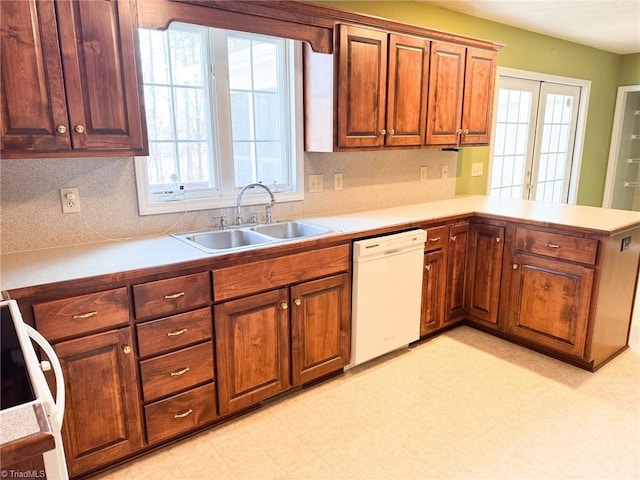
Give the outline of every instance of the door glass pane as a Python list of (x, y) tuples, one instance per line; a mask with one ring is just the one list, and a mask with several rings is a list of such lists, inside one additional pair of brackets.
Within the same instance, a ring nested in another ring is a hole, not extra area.
[(507, 88), (499, 88), (498, 103), (496, 115), (495, 135), (492, 159), (492, 172), (490, 192), (490, 196), (509, 197), (515, 193), (522, 195), (525, 179), (525, 161), (529, 141), (530, 119), (529, 113), (531, 109), (532, 95), (531, 91)]
[(575, 123), (577, 112), (574, 112), (575, 94), (543, 93), (542, 100), (546, 96), (542, 126), (542, 140), (538, 142), (537, 153), (539, 157), (539, 165), (537, 169), (537, 184), (535, 192), (535, 199), (550, 202), (565, 202), (568, 189), (568, 176), (573, 149), (573, 135), (568, 134), (575, 129)]

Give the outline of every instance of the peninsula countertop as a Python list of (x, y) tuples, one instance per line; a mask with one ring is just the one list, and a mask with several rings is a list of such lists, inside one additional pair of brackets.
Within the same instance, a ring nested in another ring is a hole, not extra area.
[[(512, 220), (562, 226), (567, 228), (587, 230), (596, 234), (609, 235), (640, 226), (640, 213), (628, 211), (585, 206), (559, 204), (473, 195), (444, 200), (381, 209), (361, 211), (343, 214), (307, 217), (302, 220), (340, 230), (324, 237), (339, 236), (356, 238), (396, 226), (400, 229), (412, 224), (474, 215), (484, 215)], [(202, 260), (227, 253), (209, 254), (168, 235), (131, 240), (102, 242), (4, 254), (0, 258), (0, 290), (7, 290), (79, 279), (108, 274)], [(267, 249), (285, 242), (255, 247)], [(301, 239), (286, 241), (290, 244), (309, 240)]]

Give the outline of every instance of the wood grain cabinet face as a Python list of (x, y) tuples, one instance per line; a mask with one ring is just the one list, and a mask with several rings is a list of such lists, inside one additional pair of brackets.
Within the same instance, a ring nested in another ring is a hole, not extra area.
[(433, 42), (431, 49), (429, 97), (426, 144), (436, 145), (489, 144), (490, 137), (497, 52), (442, 42)]
[(246, 408), (289, 388), (291, 384), (290, 375), (290, 337), (287, 288), (276, 290), (218, 304), (214, 308), (215, 340), (219, 408), (221, 415)]
[(513, 270), (511, 278), (510, 309), (508, 320), (508, 332), (517, 337), (528, 340), (557, 351), (581, 357), (584, 352), (594, 278), (594, 269), (584, 266), (553, 259), (542, 258), (522, 253), (515, 253), (513, 257)]
[(136, 360), (132, 350), (132, 335), (131, 326), (56, 344), (54, 348), (61, 362), (66, 385), (66, 406), (63, 427), (63, 437), (66, 457), (70, 475), (76, 476), (116, 461), (143, 447)]
[(468, 259), (466, 309), (470, 315), (491, 325), (497, 325), (503, 260), (505, 227), (481, 224), (472, 224), (470, 232)]
[(445, 297), (447, 274), (446, 256), (447, 246), (449, 242), (449, 226), (443, 226), (427, 228), (427, 237), (425, 248), (422, 295), (421, 320), (420, 335), (424, 336), (438, 330), (445, 324), (445, 307), (446, 301)]
[(338, 147), (361, 147), (423, 145), (425, 140), (427, 96), (430, 41), (423, 38), (340, 24), (339, 29), (338, 112)]
[(349, 274), (343, 274), (309, 282), (291, 287), (290, 291), (293, 305), (291, 310), (292, 358), (292, 377), (294, 385), (303, 384), (339, 370), (349, 362), (350, 358), (351, 328)]
[(449, 242), (447, 256), (446, 306), (446, 311), (445, 324), (454, 322), (462, 319), (465, 313), (465, 278), (467, 266), (467, 248), (469, 241), (469, 223), (458, 223), (450, 226), (449, 233)]
[(387, 66), (388, 33), (381, 31), (352, 26), (339, 25), (339, 45), (338, 98), (337, 141), (339, 147), (363, 147), (380, 146), (384, 144)]
[(34, 2), (11, 1), (3, 2), (2, 28), (3, 99), (2, 106), (2, 155), (8, 158), (22, 158), (90, 153), (104, 155), (147, 154), (146, 133), (139, 65), (136, 55), (137, 13), (135, 0), (92, 2), (38, 0)]

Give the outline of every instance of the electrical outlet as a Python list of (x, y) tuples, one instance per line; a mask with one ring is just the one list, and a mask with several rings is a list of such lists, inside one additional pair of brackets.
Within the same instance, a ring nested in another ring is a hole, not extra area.
[(420, 167), (419, 180), (421, 182), (426, 182), (427, 180), (427, 168), (426, 166), (422, 166)]
[(471, 176), (473, 177), (482, 176), (483, 174), (483, 163), (481, 162), (474, 162), (473, 164), (472, 162)]
[(335, 173), (334, 176), (334, 190), (343, 190), (343, 173)]
[(323, 175), (321, 174), (315, 174), (313, 175), (309, 175), (309, 193), (323, 192)]
[(81, 212), (79, 197), (79, 192), (77, 187), (75, 188), (60, 188), (60, 196), (62, 205), (62, 209), (63, 213), (76, 213)]
[(448, 165), (444, 164), (442, 165), (441, 166), (441, 179), (447, 179), (448, 177)]

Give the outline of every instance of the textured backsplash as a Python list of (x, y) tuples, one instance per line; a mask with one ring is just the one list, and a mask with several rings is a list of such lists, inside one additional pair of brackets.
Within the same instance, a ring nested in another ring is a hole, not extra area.
[[(113, 158), (0, 160), (0, 252), (7, 253), (94, 242), (106, 239), (122, 239), (209, 228), (216, 224), (212, 216), (224, 214), (231, 219), (236, 216), (233, 208), (170, 214), (139, 216), (133, 158)], [(336, 153), (331, 154), (305, 153), (305, 182), (310, 174), (324, 174), (325, 192), (309, 193), (305, 183), (305, 201), (278, 203), (273, 208), (273, 220), (296, 218), (394, 206), (448, 198), (455, 196), (456, 154), (435, 149)], [(58, 192), (61, 187), (79, 187), (82, 214), (62, 214)], [(333, 173), (344, 173), (344, 190), (333, 191)], [(425, 164), (428, 169), (428, 181), (419, 183), (419, 168)], [(439, 179), (442, 164), (448, 164), (449, 176), (447, 180)]]

